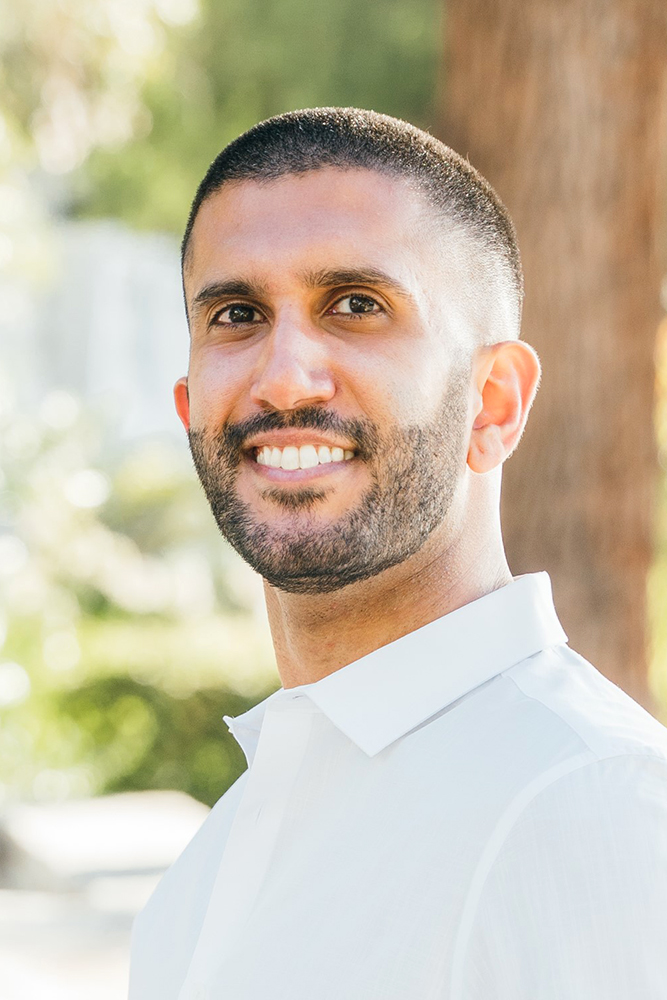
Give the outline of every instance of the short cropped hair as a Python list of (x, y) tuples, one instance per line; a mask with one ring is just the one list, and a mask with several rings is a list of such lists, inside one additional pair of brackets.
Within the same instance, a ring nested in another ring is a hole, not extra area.
[(259, 123), (228, 144), (212, 162), (198, 188), (191, 207), (181, 247), (181, 264), (185, 265), (193, 227), (202, 203), (228, 182), (249, 180), (266, 181), (327, 167), (346, 169), (361, 168), (408, 179), (436, 210), (478, 238), (482, 245), (498, 259), (516, 296), (517, 311), (520, 316), (523, 294), (523, 272), (514, 226), (507, 210), (493, 188), (469, 162), (434, 136), (404, 121), (368, 110), (330, 107), (298, 110), (273, 117)]

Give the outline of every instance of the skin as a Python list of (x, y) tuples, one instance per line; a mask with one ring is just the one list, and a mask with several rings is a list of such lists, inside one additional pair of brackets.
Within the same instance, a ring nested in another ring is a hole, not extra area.
[[(292, 593), (264, 581), (268, 615), (281, 681), (285, 688), (314, 682), (362, 656), (512, 581), (503, 548), (499, 516), (501, 467), (520, 439), (539, 379), (539, 362), (533, 349), (517, 338), (516, 310), (503, 281), (489, 281), (475, 271), (472, 242), (460, 229), (435, 227), (422, 196), (403, 180), (368, 171), (325, 168), (268, 182), (244, 181), (227, 184), (203, 204), (195, 224), (183, 278), (191, 333), (189, 374), (175, 385), (176, 409), (186, 430), (211, 434), (262, 414), (290, 414), (309, 407), (323, 409), (343, 421), (364, 420), (381, 429), (433, 424), (464, 363), (467, 383), (460, 456), (452, 498), (446, 514), (415, 553), (392, 567), (328, 593)], [(238, 497), (270, 534), (299, 538), (299, 532), (328, 529), (358, 505), (371, 481), (371, 464), (358, 455), (353, 461), (292, 474), (259, 466), (247, 454), (239, 464), (235, 485)], [(331, 442), (331, 435), (305, 429), (261, 434), (243, 444)], [(279, 499), (309, 486), (318, 488), (317, 503), (292, 507)], [(350, 315), (351, 293), (376, 302), (369, 313)], [(374, 272), (385, 274), (389, 282), (370, 273), (359, 284), (340, 272)], [(251, 307), (255, 312), (225, 312), (235, 304)], [(241, 315), (249, 320), (232, 329), (228, 319)], [(236, 292), (213, 286), (235, 282)], [(249, 286), (239, 293), (241, 279)]]

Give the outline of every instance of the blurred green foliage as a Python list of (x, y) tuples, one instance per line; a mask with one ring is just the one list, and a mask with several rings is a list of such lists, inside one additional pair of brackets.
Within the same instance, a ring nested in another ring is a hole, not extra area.
[(124, 146), (121, 156), (101, 147), (94, 151), (76, 182), (78, 214), (109, 215), (124, 219), (132, 225), (170, 230), (181, 235), (194, 192), (210, 161), (228, 141), (261, 119), (299, 107), (330, 105), (357, 105), (403, 117), (425, 127), (434, 126), (441, 4), (438, 0), (334, 0), (330, 3), (305, 5), (301, 0), (258, 0), (250, 4), (237, 0), (202, 0), (200, 14), (189, 25), (172, 30), (162, 58), (150, 68), (141, 94), (145, 115), (136, 138)]
[(222, 719), (223, 714), (235, 716), (251, 708), (252, 701), (239, 695), (224, 685), (200, 689), (181, 697), (175, 697), (156, 684), (145, 684), (125, 674), (114, 673), (108, 676), (91, 679), (76, 688), (60, 692), (54, 702), (62, 725), (72, 727), (83, 739), (78, 752), (91, 768), (104, 774), (104, 791), (140, 790), (150, 788), (181, 789), (211, 806), (245, 768), (245, 758), (239, 746), (227, 731)]
[(5, 477), (0, 497), (0, 631), (6, 632), (0, 667), (0, 781), (7, 796), (57, 797), (125, 789), (180, 788), (211, 805), (244, 768), (243, 753), (227, 731), (222, 715), (238, 715), (279, 686), (267, 628), (259, 613), (262, 584), (220, 539), (183, 447), (148, 439), (128, 452), (113, 446), (113, 430), (102, 414), (85, 410), (70, 394), (55, 390), (47, 396), (36, 414), (28, 416), (6, 405), (0, 416), (0, 466)]

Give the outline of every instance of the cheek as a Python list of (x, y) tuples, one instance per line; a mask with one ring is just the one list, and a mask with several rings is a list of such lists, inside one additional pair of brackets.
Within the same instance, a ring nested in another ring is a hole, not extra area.
[(385, 407), (389, 422), (405, 425), (421, 425), (432, 418), (432, 414), (439, 408), (446, 390), (447, 380), (446, 372), (442, 371), (435, 362), (423, 364), (415, 359), (406, 359), (388, 386)]
[(380, 349), (349, 352), (338, 370), (339, 384), (344, 396), (351, 398), (353, 408), (373, 421), (379, 430), (393, 426), (421, 425), (441, 402), (446, 380), (441, 370), (441, 359), (433, 357), (431, 353), (418, 348), (417, 344), (385, 344)]
[(204, 358), (191, 357), (188, 379), (191, 423), (193, 427), (214, 426), (219, 427), (229, 419), (241, 390), (240, 374), (234, 370), (234, 366), (229, 364), (219, 356), (208, 356)]

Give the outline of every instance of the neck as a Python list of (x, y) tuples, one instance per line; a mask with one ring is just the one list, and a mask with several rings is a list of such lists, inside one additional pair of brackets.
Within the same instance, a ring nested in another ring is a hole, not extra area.
[(483, 513), (478, 508), (473, 519), (471, 512), (465, 520), (475, 524), (476, 530), (464, 523), (453, 538), (441, 525), (414, 556), (374, 577), (347, 586), (333, 593), (317, 595), (290, 594), (265, 584), (267, 610), (282, 686), (286, 688), (314, 682), (378, 648), (512, 581), (503, 549), (497, 510)]

